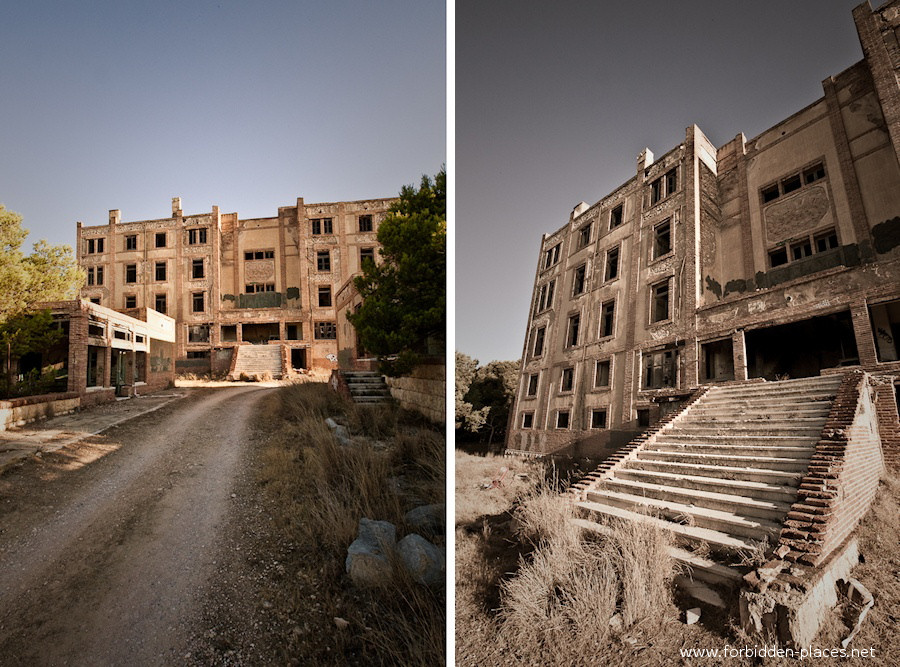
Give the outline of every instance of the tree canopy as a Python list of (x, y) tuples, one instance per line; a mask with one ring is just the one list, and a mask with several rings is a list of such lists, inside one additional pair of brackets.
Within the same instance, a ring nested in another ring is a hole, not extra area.
[(28, 233), (22, 226), (22, 217), (0, 205), (0, 323), (20, 314), (39, 302), (63, 300), (75, 298), (84, 280), (83, 271), (78, 268), (71, 247), (64, 245), (51, 245), (42, 240), (34, 243), (32, 255), (25, 255), (21, 250)]
[(517, 384), (519, 363), (515, 361), (492, 361), (483, 366), (479, 366), (479, 361), (457, 351), (456, 356), (456, 390), (455, 423), (458, 441), (476, 441), (488, 445), (490, 449), (503, 444), (505, 437), (509, 415)]
[(408, 185), (401, 189), (399, 200), (393, 204), (378, 229), (381, 263), (365, 262), (362, 273), (353, 283), (363, 299), (360, 309), (347, 315), (356, 330), (362, 347), (379, 357), (383, 372), (392, 375), (405, 373), (418, 363), (427, 351), (429, 340), (444, 342), (445, 338), (446, 314), (446, 175), (443, 169), (432, 179), (424, 175), (418, 188)]

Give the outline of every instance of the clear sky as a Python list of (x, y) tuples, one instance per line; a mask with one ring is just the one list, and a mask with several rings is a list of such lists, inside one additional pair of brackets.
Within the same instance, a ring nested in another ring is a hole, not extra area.
[(180, 0), (70, 2), (33, 0), (4, 3), (0, 28), (0, 203), (22, 215), (33, 240), (73, 244), (77, 219), (87, 225), (106, 224), (109, 209), (121, 208), (123, 221), (168, 217), (173, 196), (181, 196), (185, 214), (208, 212), (214, 204), (243, 218), (276, 216), (278, 207), (295, 204), (298, 196), (311, 203), (395, 196), (404, 184), (418, 183), (422, 174), (435, 174), (446, 160), (445, 4), (443, 0), (213, 1)]
[(564, 225), (572, 208), (582, 200), (592, 204), (635, 175), (636, 156), (646, 145), (658, 157), (683, 142), (686, 128), (695, 122), (717, 147), (743, 132), (749, 139), (823, 96), (821, 81), (863, 59), (850, 10), (861, 0), (695, 0), (593, 1), (458, 0), (456, 10), (456, 349), (482, 361), (516, 359), (521, 355), (541, 236)]

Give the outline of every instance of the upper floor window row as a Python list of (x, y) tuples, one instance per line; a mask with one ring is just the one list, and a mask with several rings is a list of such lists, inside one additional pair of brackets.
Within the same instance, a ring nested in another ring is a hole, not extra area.
[(674, 193), (677, 189), (678, 185), (677, 172), (677, 167), (670, 170), (660, 177), (651, 182), (650, 187), (650, 201), (651, 205), (655, 204)]
[(274, 250), (258, 250), (254, 251), (245, 251), (244, 256), (245, 260), (275, 259), (274, 258), (275, 255)]
[(800, 189), (806, 186), (814, 183), (824, 178), (826, 174), (823, 162), (819, 162), (797, 173), (792, 174), (779, 180), (778, 182), (771, 184), (761, 189), (761, 198), (763, 204), (770, 202), (780, 197)]
[(104, 252), (105, 239), (101, 237), (102, 238), (90, 238), (85, 240), (85, 250), (86, 254), (96, 254)]
[(559, 262), (561, 244), (559, 243), (545, 251), (542, 269), (550, 268)]
[(333, 218), (319, 218), (317, 219), (310, 219), (311, 227), (311, 233), (314, 235), (333, 234)]

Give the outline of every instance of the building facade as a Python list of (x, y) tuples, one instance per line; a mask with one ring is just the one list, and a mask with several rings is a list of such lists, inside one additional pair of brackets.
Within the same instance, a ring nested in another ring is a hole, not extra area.
[(176, 322), (176, 363), (179, 371), (224, 373), (233, 368), (234, 350), (247, 343), (282, 346), (285, 371), (332, 366), (327, 356), (337, 354), (335, 292), (368, 261), (377, 261), (377, 229), (394, 199), (307, 204), (299, 197), (295, 206), (279, 207), (277, 217), (240, 219), (236, 213), (221, 213), (216, 205), (209, 213), (184, 215), (180, 198), (172, 199), (172, 217), (123, 223), (119, 210), (110, 210), (108, 224), (97, 226), (77, 225), (77, 259), (88, 274), (82, 297), (117, 310), (148, 308), (170, 315)]
[(626, 441), (701, 384), (763, 378), (803, 377), (855, 367), (881, 375), (894, 425), (897, 421), (893, 374), (900, 375), (897, 341), (900, 325), (900, 2), (895, 0), (874, 11), (866, 2), (852, 11), (865, 59), (823, 82), (824, 96), (750, 141), (741, 134), (717, 149), (695, 125), (687, 129), (684, 141), (657, 159), (647, 149), (639, 156), (634, 177), (593, 205), (578, 204), (563, 227), (543, 237), (507, 446), (510, 451), (539, 454), (563, 451), (601, 455)]

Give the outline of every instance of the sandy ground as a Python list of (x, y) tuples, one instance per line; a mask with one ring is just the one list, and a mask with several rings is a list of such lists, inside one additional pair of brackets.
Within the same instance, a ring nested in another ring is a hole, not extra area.
[(255, 555), (267, 538), (257, 527), (267, 524), (250, 479), (253, 435), (248, 425), (254, 406), (273, 390), (256, 385), (225, 390), (195, 389), (182, 400), (5, 473), (0, 479), (0, 665), (266, 664), (267, 646), (281, 630), (266, 623), (266, 606), (258, 597), (265, 574), (272, 564)]

